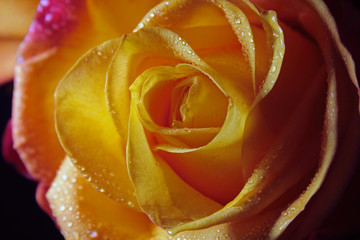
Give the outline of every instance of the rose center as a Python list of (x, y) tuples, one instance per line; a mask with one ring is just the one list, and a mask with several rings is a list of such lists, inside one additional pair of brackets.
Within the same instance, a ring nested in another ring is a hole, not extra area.
[(169, 119), (169, 126), (173, 128), (193, 128), (216, 127), (221, 127), (223, 124), (226, 116), (228, 100), (225, 96), (212, 81), (202, 74), (197, 74), (199, 75), (189, 76), (181, 81), (172, 89)]

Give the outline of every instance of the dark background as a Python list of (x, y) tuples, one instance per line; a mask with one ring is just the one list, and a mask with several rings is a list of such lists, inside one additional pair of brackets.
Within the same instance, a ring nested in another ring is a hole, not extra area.
[[(0, 184), (1, 188), (0, 193), (0, 240), (39, 240), (43, 239), (52, 240), (62, 240), (63, 238), (49, 216), (42, 211), (38, 206), (35, 200), (36, 183), (26, 178), (18, 173), (15, 168), (7, 163), (0, 153)], [(9, 83), (0, 87), (0, 136), (3, 136), (3, 132), (7, 122), (10, 117), (11, 109), (12, 83)]]
[[(39, 208), (35, 200), (35, 195), (36, 183), (22, 176), (0, 156), (0, 184), (1, 188), (0, 203), (0, 239), (5, 240), (35, 239), (39, 240), (44, 239), (52, 240), (63, 239), (50, 217)], [(311, 240), (320, 239), (360, 239), (360, 169), (359, 167), (353, 180), (346, 191), (343, 199), (324, 225), (310, 238)], [(360, 60), (360, 0), (327, 0), (326, 2), (337, 21), (343, 41), (350, 51), (357, 62), (358, 80), (360, 68), (359, 64)], [(8, 83), (0, 87), (0, 136), (2, 136), (7, 122), (11, 114), (12, 83)]]

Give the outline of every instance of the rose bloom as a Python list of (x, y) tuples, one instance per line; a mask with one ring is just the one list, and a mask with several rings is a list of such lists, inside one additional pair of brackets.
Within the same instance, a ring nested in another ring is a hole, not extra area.
[(30, 175), (40, 182), (37, 195), (41, 205), (51, 212), (65, 239), (303, 239), (321, 223), (340, 196), (357, 162), (359, 135), (359, 90), (352, 58), (341, 42), (333, 19), (324, 3), (318, 0), (288, 1), (275, 0), (233, 1), (220, 0), (138, 1), (106, 1), (44, 0), (37, 6), (37, 14), (20, 48), (16, 70), (12, 117), (14, 146)]

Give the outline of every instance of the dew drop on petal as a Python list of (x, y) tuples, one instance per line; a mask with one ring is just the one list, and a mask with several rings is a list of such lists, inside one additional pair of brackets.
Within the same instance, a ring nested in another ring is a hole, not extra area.
[(94, 238), (98, 237), (98, 235), (97, 231), (93, 231), (89, 230), (91, 231), (88, 230), (87, 232), (90, 238)]
[(270, 70), (271, 72), (275, 72), (276, 71), (276, 67), (277, 66), (273, 65)]

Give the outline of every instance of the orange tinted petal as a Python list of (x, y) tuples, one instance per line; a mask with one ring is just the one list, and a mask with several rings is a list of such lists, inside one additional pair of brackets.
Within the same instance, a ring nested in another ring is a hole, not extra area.
[[(64, 157), (64, 153), (59, 143), (55, 132), (54, 123), (54, 110), (53, 95), (58, 82), (80, 54), (92, 44), (87, 41), (84, 45), (83, 41), (90, 30), (85, 29), (84, 24), (88, 25), (83, 3), (74, 4), (73, 2), (50, 2), (44, 1), (38, 8), (38, 12), (35, 20), (31, 25), (30, 30), (21, 47), (19, 54), (19, 60), (15, 75), (14, 103), (13, 108), (13, 122), (14, 144), (20, 156), (30, 173), (36, 178), (49, 183), (54, 176), (59, 165)], [(47, 15), (54, 16), (48, 20)]]
[[(119, 1), (111, 1), (100, 4), (103, 8), (97, 9), (92, 7), (94, 3), (83, 0), (79, 1), (62, 1), (41, 1), (35, 21), (31, 25), (30, 30), (20, 49), (16, 74), (13, 111), (14, 137), (15, 146), (26, 166), (35, 178), (49, 183), (55, 175), (56, 171), (64, 157), (64, 153), (58, 141), (54, 126), (54, 110), (53, 95), (58, 82), (81, 55), (91, 48), (110, 38), (119, 37), (125, 29), (113, 31), (113, 26), (106, 27), (99, 26), (100, 16), (104, 15), (108, 8), (112, 8)], [(147, 12), (146, 5), (131, 15), (131, 21), (136, 22)], [(124, 15), (114, 14), (114, 20), (105, 24), (115, 24), (128, 21)], [(142, 1), (130, 1), (132, 6), (142, 5)], [(95, 12), (102, 10), (102, 14)]]

